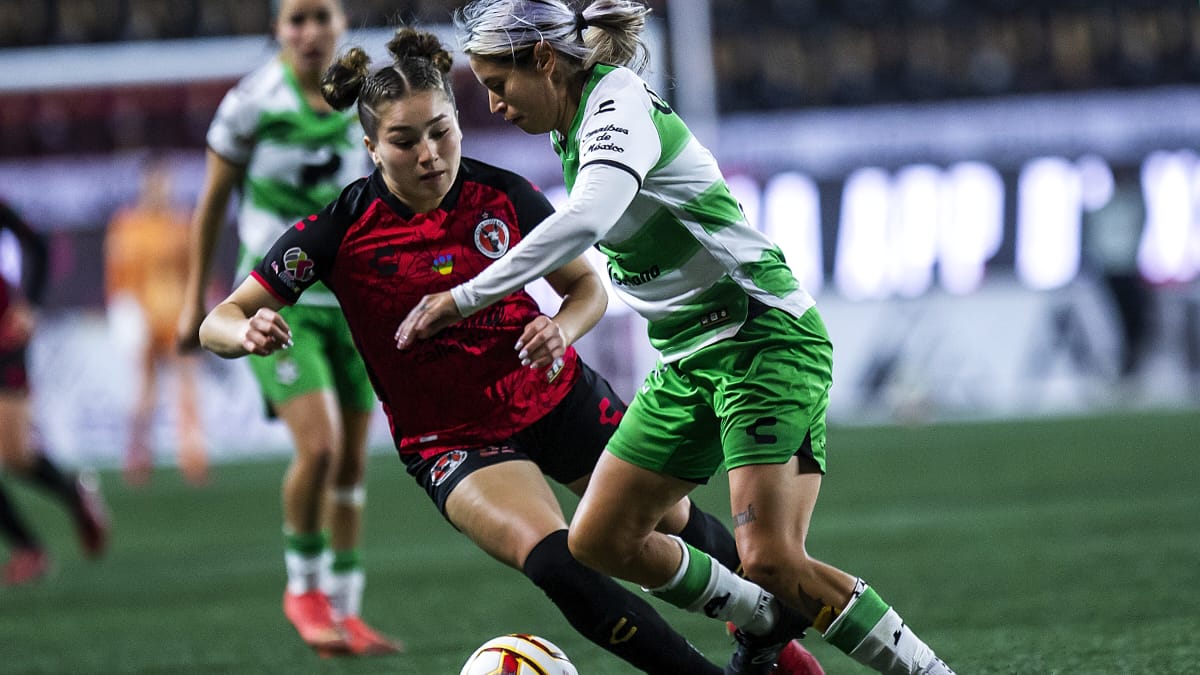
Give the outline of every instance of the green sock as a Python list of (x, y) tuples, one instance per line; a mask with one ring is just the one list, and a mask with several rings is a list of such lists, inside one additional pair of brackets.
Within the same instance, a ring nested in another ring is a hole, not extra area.
[(287, 550), (292, 551), (307, 556), (314, 556), (319, 554), (328, 546), (328, 535), (324, 532), (316, 532), (314, 533), (285, 533), (285, 543)]
[(757, 633), (770, 627), (774, 620), (773, 597), (755, 584), (738, 576), (703, 552), (684, 542), (679, 537), (671, 536), (681, 547), (683, 554), (680, 568), (669, 582), (660, 587), (647, 590), (664, 601), (691, 612), (699, 613), (723, 621), (730, 621), (740, 628)]
[(710, 580), (712, 563), (711, 558), (684, 543), (684, 555), (681, 567), (673, 578), (664, 586), (651, 590), (652, 594), (666, 602), (686, 610), (705, 594)]
[(834, 620), (823, 636), (825, 641), (847, 654), (851, 653), (871, 631), (890, 608), (871, 587), (863, 585), (858, 597), (853, 597), (846, 609)]
[(358, 548), (354, 548), (342, 550), (335, 550), (332, 565), (332, 571), (336, 574), (340, 574), (349, 572), (361, 567), (361, 556)]
[(953, 671), (908, 627), (894, 609), (881, 599), (877, 593), (860, 579), (856, 584), (856, 594), (843, 612), (830, 626), (824, 634), (824, 639), (859, 663), (886, 675), (907, 675), (911, 673), (921, 673), (927, 675), (953, 675)]

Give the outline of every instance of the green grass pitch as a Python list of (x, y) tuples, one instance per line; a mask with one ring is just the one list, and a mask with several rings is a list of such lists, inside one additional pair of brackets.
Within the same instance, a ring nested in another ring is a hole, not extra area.
[[(864, 577), (960, 673), (1196, 673), (1200, 666), (1200, 416), (1193, 412), (908, 428), (832, 429), (830, 466), (808, 544), (812, 554)], [(629, 668), (576, 635), (539, 591), (517, 573), (486, 557), (442, 520), (390, 452), (371, 458), (364, 556), (369, 578), (364, 616), (375, 626), (408, 642), (408, 653), (391, 657), (321, 660), (302, 645), (280, 612), (283, 577), (278, 489), (285, 464), (280, 460), (218, 466), (209, 488), (188, 489), (172, 471), (159, 471), (148, 488), (128, 489), (114, 472), (101, 474), (115, 519), (114, 543), (106, 559), (93, 563), (81, 559), (65, 514), (38, 493), (4, 478), (57, 559), (55, 574), (32, 588), (0, 589), (0, 673), (400, 673), (454, 675), (473, 648), (494, 635), (520, 631), (540, 634), (560, 644), (585, 675), (628, 673)], [(651, 601), (713, 660), (725, 662), (732, 647), (720, 624)], [(832, 675), (868, 672), (810, 635), (806, 642)], [(694, 494), (703, 507), (728, 518), (724, 476)]]

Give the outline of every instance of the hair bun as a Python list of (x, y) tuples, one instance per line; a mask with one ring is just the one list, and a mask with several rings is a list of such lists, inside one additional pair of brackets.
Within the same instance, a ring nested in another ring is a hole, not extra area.
[(453, 63), (453, 57), (444, 47), (437, 36), (428, 32), (420, 32), (410, 27), (399, 28), (388, 44), (387, 48), (397, 63), (413, 58), (428, 60), (440, 71), (444, 73), (449, 73)]
[(321, 92), (324, 99), (335, 109), (344, 110), (350, 107), (359, 96), (369, 73), (370, 57), (362, 48), (354, 47), (332, 64), (321, 78)]

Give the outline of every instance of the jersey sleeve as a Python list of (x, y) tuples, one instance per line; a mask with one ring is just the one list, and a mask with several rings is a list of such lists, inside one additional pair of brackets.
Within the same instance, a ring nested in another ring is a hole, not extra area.
[(335, 261), (346, 227), (338, 227), (338, 220), (335, 216), (336, 202), (325, 209), (294, 224), (277, 239), (264, 257), (250, 274), (278, 299), (288, 305), (294, 304), (306, 289), (327, 277)]
[(254, 100), (245, 86), (240, 85), (231, 89), (222, 100), (207, 133), (206, 140), (207, 145), (220, 156), (238, 165), (246, 165), (250, 159), (255, 145), (255, 133), (259, 112)]
[(594, 92), (589, 98), (586, 111), (577, 135), (580, 171), (591, 164), (608, 164), (622, 169), (634, 176), (640, 186), (649, 172), (660, 159), (662, 151), (659, 136), (651, 112), (655, 104), (651, 92), (639, 81), (635, 84), (626, 83), (622, 86), (608, 86)]

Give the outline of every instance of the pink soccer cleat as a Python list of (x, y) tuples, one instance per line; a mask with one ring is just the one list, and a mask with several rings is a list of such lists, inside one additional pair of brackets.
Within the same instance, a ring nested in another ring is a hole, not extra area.
[(352, 616), (342, 619), (341, 626), (347, 637), (350, 652), (356, 655), (380, 655), (398, 653), (404, 650), (403, 643), (386, 637), (378, 633), (367, 625), (362, 619), (356, 616)]
[(824, 675), (824, 671), (814, 655), (802, 646), (798, 640), (793, 639), (783, 648), (778, 657), (775, 675)]
[(327, 596), (319, 591), (314, 590), (300, 594), (284, 593), (283, 606), (285, 615), (305, 642), (323, 655), (349, 651), (350, 647), (345, 634), (334, 618), (332, 607)]
[(49, 557), (45, 551), (39, 548), (15, 549), (3, 569), (3, 583), (7, 586), (17, 586), (33, 583), (42, 577), (49, 571), (50, 565)]

